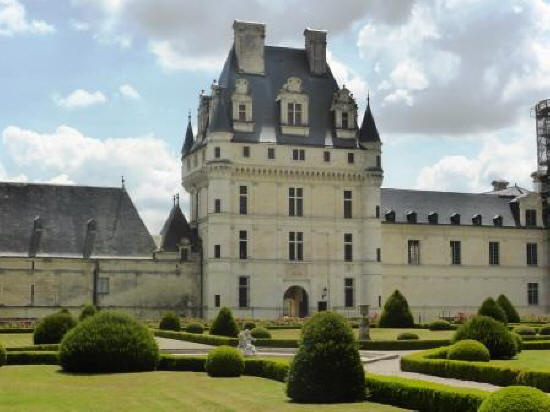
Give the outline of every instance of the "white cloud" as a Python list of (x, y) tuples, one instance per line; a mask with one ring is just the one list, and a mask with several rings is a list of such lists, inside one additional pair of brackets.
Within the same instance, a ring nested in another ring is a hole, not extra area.
[(0, 36), (12, 36), (19, 33), (42, 34), (47, 34), (55, 32), (55, 27), (42, 20), (28, 20), (26, 14), (25, 6), (17, 0), (0, 0)]
[(66, 97), (54, 96), (53, 99), (58, 106), (68, 109), (75, 109), (82, 108), (97, 104), (102, 104), (106, 102), (107, 98), (101, 91), (89, 92), (83, 89), (76, 89)]
[(399, 89), (418, 90), (422, 90), (428, 87), (429, 83), (424, 72), (421, 64), (414, 60), (405, 60), (397, 64), (390, 75), (391, 80), (394, 86)]
[(358, 104), (362, 104), (366, 99), (368, 88), (368, 83), (361, 77), (362, 76), (350, 67), (334, 57), (330, 50), (327, 50), (327, 61), (335, 78), (336, 78), (341, 88), (344, 85), (353, 93)]
[(91, 25), (89, 23), (81, 21), (75, 20), (71, 20), (70, 25), (73, 30), (78, 31), (88, 31), (91, 29)]
[(152, 41), (149, 45), (150, 51), (156, 56), (159, 63), (162, 68), (168, 71), (186, 70), (191, 71), (219, 71), (225, 57), (220, 55), (212, 56), (189, 56), (177, 50), (170, 41)]
[(409, 93), (406, 89), (398, 89), (384, 97), (383, 102), (383, 107), (388, 103), (393, 104), (404, 103), (408, 106), (412, 106), (414, 101), (413, 97)]
[(140, 99), (141, 97), (139, 93), (132, 85), (128, 84), (124, 84), (119, 87), (119, 89), (120, 93), (126, 98), (134, 100)]
[[(120, 175), (125, 177), (127, 189), (135, 203), (141, 215), (153, 234), (158, 233), (171, 207), (171, 196), (180, 190), (180, 162), (178, 154), (171, 152), (164, 141), (151, 135), (140, 137), (98, 139), (83, 135), (79, 130), (66, 126), (60, 126), (52, 133), (44, 133), (12, 126), (3, 129), (2, 135), (4, 148), (19, 170), (32, 178), (40, 176), (47, 181), (66, 184), (71, 183), (108, 186), (120, 186)], [(186, 200), (182, 207), (187, 207)]]

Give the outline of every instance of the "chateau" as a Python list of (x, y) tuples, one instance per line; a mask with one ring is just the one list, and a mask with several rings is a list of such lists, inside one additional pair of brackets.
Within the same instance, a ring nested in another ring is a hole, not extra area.
[(61, 306), (75, 308), (87, 302), (134, 312), (143, 317), (156, 316), (170, 307), (185, 315), (213, 318), (221, 306), (229, 306), (238, 317), (271, 318), (282, 316), (308, 316), (319, 310), (334, 310), (352, 318), (359, 315), (359, 305), (368, 304), (375, 313), (396, 288), (406, 296), (417, 321), (474, 312), (485, 297), (505, 293), (524, 315), (550, 312), (547, 213), (547, 140), (550, 135), (550, 110), (544, 101), (537, 105), (537, 137), (539, 144), (539, 169), (534, 174), (535, 192), (495, 180), (492, 192), (478, 194), (419, 191), (382, 188), (383, 174), (380, 139), (369, 101), (360, 125), (356, 101), (351, 91), (337, 84), (326, 61), (326, 32), (306, 29), (304, 49), (266, 46), (264, 24), (234, 21), (234, 41), (218, 80), (213, 82), (210, 93), (200, 95), (195, 137), (189, 120), (182, 150), (182, 184), (190, 197), (190, 215), (187, 221), (176, 201), (156, 246), (124, 189), (4, 183), (0, 187), (0, 317), (38, 317)]

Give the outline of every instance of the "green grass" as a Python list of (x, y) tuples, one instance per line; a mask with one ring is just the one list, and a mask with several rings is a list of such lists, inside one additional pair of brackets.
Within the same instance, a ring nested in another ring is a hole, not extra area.
[(284, 394), (284, 384), (266, 379), (253, 377), (227, 378), (210, 378), (206, 373), (182, 372), (154, 372), (125, 374), (73, 375), (62, 373), (57, 366), (5, 366), (0, 368), (0, 410), (5, 411), (119, 411), (170, 411), (174, 410), (191, 411), (330, 411), (358, 411), (387, 412), (403, 410), (389, 406), (364, 402), (364, 403), (328, 405), (300, 405), (290, 403)]
[(21, 333), (11, 334), (5, 333), (7, 334), (0, 334), (0, 344), (5, 347), (17, 347), (24, 346), (33, 345), (33, 335), (30, 333)]
[(546, 372), (550, 372), (550, 350), (524, 350), (515, 359), (502, 361), (491, 361), (490, 363), (495, 365), (513, 367), (519, 369), (523, 369), (527, 368), (533, 370), (537, 370)]
[[(417, 334), (420, 339), (450, 339), (453, 335), (455, 331), (431, 331), (427, 329), (401, 329), (379, 328), (371, 328), (370, 333), (371, 339), (376, 340), (395, 340), (400, 333), (407, 332), (411, 332)], [(300, 335), (300, 329), (271, 329), (270, 331), (273, 339), (298, 339)], [(358, 336), (358, 329), (354, 329), (354, 333)]]

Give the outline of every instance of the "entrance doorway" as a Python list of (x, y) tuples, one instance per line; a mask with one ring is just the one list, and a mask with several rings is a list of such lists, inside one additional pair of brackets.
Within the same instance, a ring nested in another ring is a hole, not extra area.
[(291, 317), (307, 317), (309, 308), (308, 297), (307, 293), (303, 287), (299, 286), (290, 286), (286, 291), (283, 296), (284, 304), (283, 315)]

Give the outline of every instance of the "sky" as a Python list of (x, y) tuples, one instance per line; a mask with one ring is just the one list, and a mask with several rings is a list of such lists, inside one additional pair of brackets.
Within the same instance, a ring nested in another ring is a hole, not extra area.
[(348, 87), (358, 100), (361, 119), (369, 92), (372, 110), (383, 142), (384, 187), (473, 192), (489, 191), (492, 179), (503, 179), (531, 189), (530, 173), (536, 169), (535, 125), (531, 110), (538, 100), (550, 97), (550, 4), (543, 0), (289, 0), (272, 1), (259, 0), (0, 0), (0, 181), (41, 182), (119, 187), (124, 176), (126, 187), (150, 231), (157, 234), (172, 205), (172, 196), (179, 191), (185, 212), (189, 201), (180, 184), (180, 151), (190, 109), (195, 130), (198, 95), (216, 79), (233, 42), (232, 25), (234, 19), (266, 23), (266, 44), (303, 48), (305, 27), (328, 30), (327, 59), (339, 84)]

